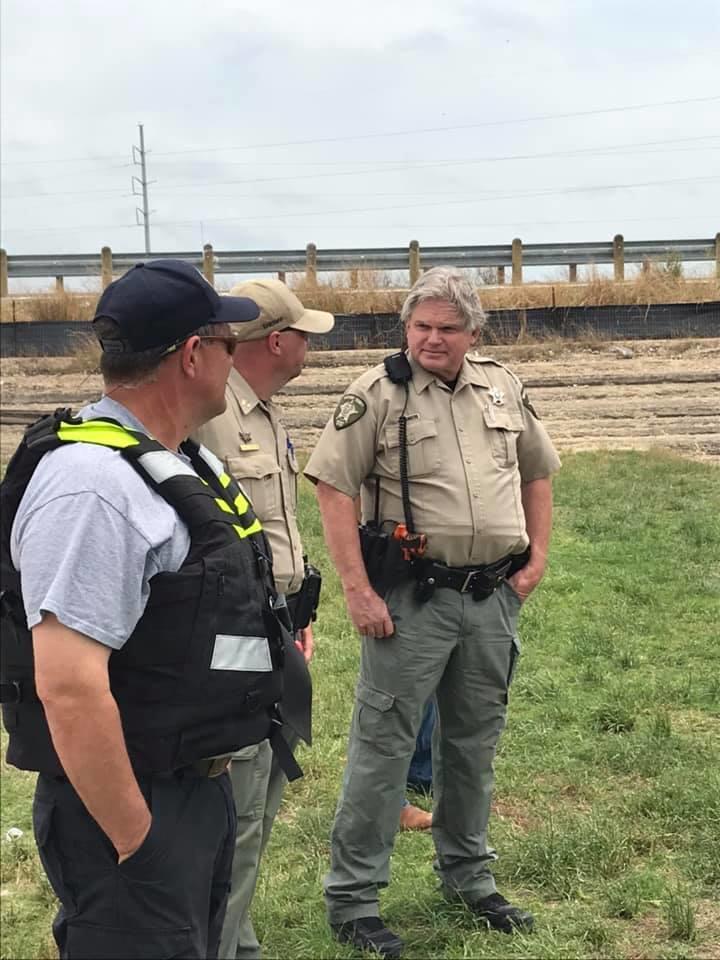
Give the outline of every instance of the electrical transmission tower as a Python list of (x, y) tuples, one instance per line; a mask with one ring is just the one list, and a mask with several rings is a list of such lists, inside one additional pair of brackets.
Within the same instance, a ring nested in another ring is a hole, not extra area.
[[(151, 252), (150, 237), (150, 215), (152, 211), (149, 208), (147, 185), (152, 182), (147, 180), (146, 153), (144, 142), (144, 135), (143, 124), (138, 124), (140, 147), (133, 145), (132, 150), (133, 163), (141, 165), (141, 177), (133, 175), (131, 181), (133, 195), (142, 196), (143, 204), (142, 208), (136, 206), (136, 222), (141, 225), (140, 217), (142, 217), (142, 224), (144, 228), (145, 250), (146, 255)], [(136, 191), (136, 184), (140, 184), (141, 194)]]

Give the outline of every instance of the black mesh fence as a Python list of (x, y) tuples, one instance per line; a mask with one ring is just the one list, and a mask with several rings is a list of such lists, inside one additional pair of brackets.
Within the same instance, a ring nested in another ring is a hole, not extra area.
[[(666, 304), (583, 307), (488, 311), (488, 323), (485, 339), (491, 342), (513, 341), (523, 332), (534, 337), (557, 336), (572, 338), (592, 336), (610, 339), (654, 339), (720, 336), (720, 301), (692, 304)], [(24, 322), (0, 324), (0, 354), (7, 357), (34, 356), (61, 356), (75, 354), (93, 334), (88, 322), (70, 322)], [(395, 348), (401, 343), (402, 331), (398, 314), (361, 314), (357, 315), (337, 315), (334, 329), (326, 336), (312, 338), (313, 349)]]

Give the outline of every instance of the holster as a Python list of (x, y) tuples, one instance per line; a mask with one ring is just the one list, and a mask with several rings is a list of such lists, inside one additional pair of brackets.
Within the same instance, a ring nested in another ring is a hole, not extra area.
[(370, 584), (379, 596), (384, 597), (390, 587), (409, 580), (413, 578), (413, 563), (403, 557), (401, 543), (372, 523), (359, 526), (361, 551)]

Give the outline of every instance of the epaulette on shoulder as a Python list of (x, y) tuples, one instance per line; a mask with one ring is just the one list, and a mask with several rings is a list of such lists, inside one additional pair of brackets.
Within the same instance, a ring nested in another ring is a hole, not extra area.
[(383, 364), (381, 363), (365, 371), (354, 383), (355, 386), (367, 389), (371, 387), (377, 382), (388, 375)]
[(503, 363), (492, 357), (484, 356), (474, 353), (466, 355), (467, 360), (472, 363), (483, 364), (490, 364), (501, 368), (517, 383), (522, 386), (521, 381), (513, 371)]

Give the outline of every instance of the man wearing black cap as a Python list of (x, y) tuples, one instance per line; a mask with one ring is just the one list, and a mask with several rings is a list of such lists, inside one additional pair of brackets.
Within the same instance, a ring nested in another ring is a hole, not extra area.
[(272, 611), (274, 593), (265, 535), (244, 494), (211, 453), (184, 438), (225, 409), (225, 387), (236, 342), (228, 324), (252, 321), (260, 311), (251, 299), (219, 296), (194, 268), (172, 259), (138, 265), (108, 287), (100, 299), (93, 325), (101, 345), (105, 395), (72, 418), (62, 410), (30, 427), (2, 482), (3, 718), (10, 735), (8, 762), (39, 773), (32, 817), (41, 860), (61, 905), (53, 929), (61, 957), (217, 957), (233, 852), (235, 816), (226, 768), (233, 750), (276, 737), (283, 636)]

